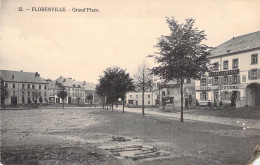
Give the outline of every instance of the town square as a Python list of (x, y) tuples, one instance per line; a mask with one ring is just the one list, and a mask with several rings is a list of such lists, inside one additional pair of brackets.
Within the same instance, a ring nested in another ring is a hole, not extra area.
[[(1, 5), (1, 55), (0, 59), (1, 117), (0, 127), (1, 151), (0, 164), (9, 165), (29, 164), (36, 165), (52, 164), (71, 165), (111, 165), (155, 165), (159, 164), (188, 165), (260, 165), (260, 63), (259, 59), (260, 47), (260, 2), (256, 0), (245, 1), (241, 0), (213, 1), (206, 0), (166, 1), (122, 1), (112, 0), (108, 3), (104, 1), (80, 1), (70, 2), (66, 0), (49, 2), (28, 0), (22, 1), (12, 1), (2, 0)], [(74, 9), (95, 9), (97, 12), (75, 12)], [(36, 13), (35, 8), (49, 10)], [(55, 9), (63, 9), (62, 13)]]

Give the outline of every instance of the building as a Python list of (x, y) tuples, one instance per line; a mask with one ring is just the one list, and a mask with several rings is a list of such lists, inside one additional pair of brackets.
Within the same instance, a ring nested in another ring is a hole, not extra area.
[[(140, 91), (134, 91), (128, 92), (126, 93), (126, 97), (125, 101), (127, 106), (142, 106), (142, 91), (138, 90)], [(144, 93), (144, 105), (147, 106), (156, 106), (158, 103), (158, 92), (157, 88), (148, 88)]]
[(84, 84), (85, 86), (84, 82), (76, 81), (74, 79), (70, 78), (63, 78), (61, 75), (56, 81), (56, 83), (62, 85), (60, 86), (64, 87), (68, 94), (68, 95), (64, 102), (70, 104), (85, 104), (85, 93), (84, 88), (85, 90)]
[[(177, 109), (181, 107), (181, 99), (180, 82), (178, 82), (174, 80), (175, 81), (164, 82), (159, 84), (158, 87), (159, 89), (160, 109), (171, 110)], [(195, 107), (195, 97), (195, 80), (191, 79), (186, 79), (184, 80), (183, 89), (183, 96), (184, 106), (187, 107)]]
[[(88, 104), (101, 104), (102, 102), (102, 98), (97, 94), (96, 89), (96, 85), (92, 83), (87, 82), (86, 81), (84, 87), (85, 87), (84, 91), (85, 89), (85, 99), (86, 97), (85, 103)], [(88, 96), (92, 96), (92, 100), (91, 98), (89, 101)]]
[[(62, 99), (57, 96), (59, 91), (60, 91), (64, 88), (63, 87), (60, 83), (57, 83), (57, 81), (53, 81), (49, 79), (46, 80), (48, 84), (49, 94), (49, 99), (48, 99), (50, 104), (61, 103), (62, 103)], [(65, 98), (64, 100), (66, 100)]]
[(0, 77), (2, 82), (7, 89), (8, 91), (8, 98), (5, 99), (5, 105), (16, 105), (20, 104), (37, 103), (48, 103), (48, 89), (47, 82), (42, 78), (41, 78), (39, 73), (37, 71), (36, 73), (30, 72), (17, 71), (5, 70), (1, 70), (0, 73), (1, 73), (1, 77)]
[(260, 65), (259, 61), (260, 45), (260, 31), (236, 37), (233, 38), (211, 50), (211, 54), (209, 57), (212, 65), (211, 72), (206, 74), (202, 77), (200, 81), (196, 81), (195, 87), (196, 93), (196, 97), (200, 105), (206, 105), (209, 101), (213, 103), (218, 104), (220, 101), (224, 104), (230, 104), (232, 99), (234, 100), (236, 107), (251, 106), (260, 106)]

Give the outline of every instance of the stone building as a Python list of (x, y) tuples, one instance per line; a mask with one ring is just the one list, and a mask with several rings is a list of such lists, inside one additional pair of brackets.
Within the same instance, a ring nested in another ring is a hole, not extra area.
[(41, 78), (39, 73), (37, 71), (36, 73), (30, 72), (17, 71), (5, 70), (0, 70), (1, 75), (0, 76), (2, 82), (7, 89), (8, 91), (8, 98), (5, 99), (5, 104), (8, 105), (28, 104), (29, 103), (48, 103), (48, 89), (47, 82), (42, 78)]
[[(181, 98), (180, 83), (176, 81), (170, 81), (168, 82), (160, 83), (158, 86), (159, 91), (160, 105), (160, 109), (164, 109), (169, 110), (179, 109), (181, 106)], [(195, 93), (195, 80), (190, 79), (186, 79), (185, 81), (184, 79), (183, 90), (183, 103), (184, 107), (195, 107), (196, 100)]]
[(68, 96), (65, 100), (65, 103), (72, 104), (85, 104), (85, 94), (84, 87), (85, 83), (83, 82), (73, 80), (75, 79), (69, 78), (63, 78), (61, 75), (55, 82), (58, 84), (62, 84), (60, 85), (64, 86), (64, 87), (68, 94)]
[(232, 99), (234, 100), (236, 107), (251, 106), (260, 106), (260, 65), (259, 61), (260, 45), (260, 31), (236, 37), (233, 38), (211, 50), (211, 54), (209, 57), (212, 65), (211, 72), (206, 74), (202, 77), (200, 81), (196, 81), (195, 87), (196, 91), (196, 97), (200, 105), (206, 105), (209, 101), (213, 103), (218, 104), (220, 101), (224, 104), (230, 104)]
[[(126, 93), (126, 97), (125, 101), (127, 106), (142, 106), (142, 91), (138, 90), (140, 91), (134, 91), (128, 92)], [(147, 106), (156, 106), (158, 103), (158, 92), (157, 88), (148, 88), (144, 93), (144, 105)]]

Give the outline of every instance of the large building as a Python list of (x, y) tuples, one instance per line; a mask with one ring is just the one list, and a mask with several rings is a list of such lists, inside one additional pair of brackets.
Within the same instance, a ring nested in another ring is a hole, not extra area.
[(7, 88), (8, 92), (8, 96), (5, 100), (5, 105), (16, 105), (20, 104), (37, 103), (48, 103), (48, 89), (47, 82), (42, 78), (41, 78), (39, 73), (38, 72), (34, 73), (30, 72), (16, 71), (4, 70), (0, 70), (1, 77), (1, 83)]
[(235, 37), (220, 45), (210, 51), (211, 55), (209, 56), (212, 66), (212, 72), (206, 73), (204, 77), (202, 77), (200, 81), (196, 81), (196, 97), (200, 105), (206, 105), (208, 101), (218, 104), (220, 101), (227, 104), (231, 103), (232, 98), (235, 102), (236, 107), (251, 106), (260, 106), (260, 64), (259, 60), (260, 46), (260, 31), (252, 33), (236, 37)]
[(85, 104), (85, 88), (86, 82), (75, 81), (74, 79), (70, 78), (63, 78), (61, 75), (56, 81), (57, 84), (61, 84), (64, 87), (68, 94), (68, 96), (65, 100), (64, 102), (70, 104)]
[(58, 81), (53, 81), (49, 79), (45, 80), (48, 82), (49, 96), (49, 103), (51, 104), (58, 103), (62, 103), (62, 99), (58, 97), (58, 92), (62, 90), (63, 90), (63, 86), (59, 83), (56, 82)]
[[(160, 83), (158, 87), (159, 87), (160, 108), (160, 109), (171, 110), (177, 109), (181, 107), (181, 98), (180, 83), (176, 81), (170, 81), (168, 82)], [(195, 81), (191, 79), (186, 79), (184, 80), (183, 89), (183, 102), (185, 107), (194, 107), (195, 105)]]
[[(127, 106), (132, 106), (136, 107), (138, 106), (142, 106), (142, 91), (138, 90), (140, 91), (134, 91), (128, 92), (126, 93), (126, 97), (125, 101)], [(147, 106), (156, 106), (158, 103), (158, 92), (157, 88), (148, 88), (144, 93), (144, 105)]]

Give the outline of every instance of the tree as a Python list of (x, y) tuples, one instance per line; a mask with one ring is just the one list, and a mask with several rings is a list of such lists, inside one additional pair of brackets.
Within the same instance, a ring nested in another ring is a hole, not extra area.
[(145, 91), (153, 86), (153, 76), (148, 68), (148, 66), (144, 61), (142, 64), (138, 66), (138, 70), (137, 71), (134, 75), (135, 83), (136, 87), (142, 91), (142, 114), (144, 117), (144, 95)]
[(63, 109), (64, 107), (64, 100), (67, 96), (68, 95), (67, 92), (63, 86), (62, 89), (63, 90), (58, 91), (58, 92), (57, 96), (62, 99), (63, 105)]
[[(86, 99), (88, 100), (89, 103), (93, 98), (93, 95), (92, 94), (88, 94)], [(92, 103), (91, 102), (91, 104), (92, 104)]]
[(39, 98), (39, 102), (42, 103), (43, 103), (43, 99), (41, 95)]
[(209, 54), (207, 45), (200, 43), (204, 40), (206, 40), (206, 36), (203, 31), (199, 31), (198, 29), (194, 27), (195, 20), (191, 18), (185, 20), (185, 24), (180, 24), (173, 18), (166, 18), (166, 22), (167, 22), (171, 32), (170, 35), (162, 36), (157, 40), (159, 40), (156, 46), (160, 51), (149, 57), (154, 57), (155, 61), (160, 64), (160, 65), (152, 69), (152, 73), (159, 76), (162, 80), (176, 80), (180, 82), (181, 100), (181, 122), (183, 122), (183, 84), (185, 79), (192, 79), (199, 80), (202, 75), (209, 70), (208, 66), (209, 62), (207, 55)]
[(0, 85), (1, 93), (1, 104), (5, 110), (5, 100), (8, 98), (9, 94), (7, 87), (4, 85), (4, 81), (2, 79), (1, 81), (1, 85), (0, 83), (1, 87)]
[[(129, 91), (134, 89), (133, 80), (134, 79), (130, 78), (129, 73), (126, 73), (126, 70), (122, 69), (118, 67), (110, 67), (105, 70), (103, 76), (100, 76), (99, 83), (96, 88), (98, 94), (104, 98), (106, 98), (106, 102), (112, 105), (111, 107), (113, 111), (113, 103), (116, 101), (118, 101), (119, 98), (122, 98), (124, 103), (124, 98), (125, 93)], [(123, 105), (123, 113), (124, 111), (124, 104)]]

